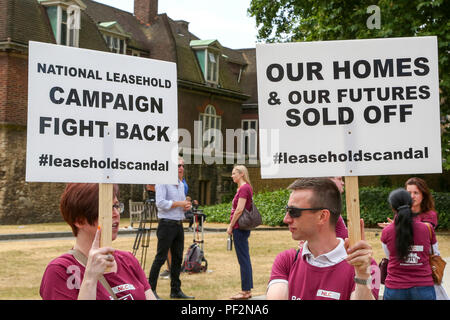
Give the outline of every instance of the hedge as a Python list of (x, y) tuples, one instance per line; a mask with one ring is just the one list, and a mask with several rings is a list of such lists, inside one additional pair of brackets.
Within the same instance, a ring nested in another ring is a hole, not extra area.
[[(387, 199), (389, 194), (394, 188), (378, 187), (363, 187), (359, 189), (360, 201), (360, 216), (364, 219), (366, 227), (376, 227), (378, 222), (382, 222), (387, 221), (387, 217), (393, 218), (393, 213), (390, 208)], [(254, 195), (254, 201), (262, 216), (264, 225), (275, 226), (282, 226), (285, 212), (285, 207), (289, 197), (290, 191), (285, 189), (281, 189), (276, 191), (259, 193)], [(446, 192), (431, 192), (434, 198), (439, 219), (438, 230), (450, 230), (450, 193)], [(228, 223), (231, 209), (231, 201), (216, 205), (203, 207), (204, 212), (207, 216), (208, 221), (215, 222)], [(345, 193), (343, 196), (343, 217), (346, 221)]]

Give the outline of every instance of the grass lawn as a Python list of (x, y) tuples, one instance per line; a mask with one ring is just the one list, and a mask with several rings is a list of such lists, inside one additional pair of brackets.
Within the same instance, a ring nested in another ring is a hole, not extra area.
[[(40, 281), (47, 264), (53, 259), (69, 250), (74, 244), (74, 238), (65, 239), (39, 240), (5, 241), (0, 242), (0, 299), (40, 299), (39, 292)], [(193, 295), (198, 299), (227, 299), (240, 290), (240, 273), (235, 251), (226, 251), (226, 244), (227, 236), (225, 232), (218, 233), (205, 233), (205, 242), (204, 246), (205, 256), (208, 261), (208, 272), (199, 274), (181, 274), (182, 290), (189, 295)], [(253, 269), (254, 285), (253, 296), (265, 294), (273, 260), (280, 251), (297, 246), (297, 241), (292, 240), (289, 231), (285, 230), (267, 231), (253, 230), (250, 239), (250, 253)], [(66, 224), (62, 223), (45, 225), (28, 225), (20, 229), (16, 226), (0, 226), (0, 233), (35, 232), (42, 232), (71, 230)], [(382, 230), (366, 230), (366, 237), (374, 250), (374, 258), (379, 262), (384, 255), (379, 240)], [(132, 251), (135, 235), (123, 235), (113, 242), (114, 247), (121, 250)], [(450, 234), (438, 235), (440, 251), (443, 257), (450, 257)], [(147, 255), (145, 270), (147, 277), (155, 254), (156, 237), (152, 235)], [(164, 299), (169, 299), (170, 289), (170, 280), (159, 279), (157, 289), (158, 294)], [(185, 252), (193, 240), (191, 231), (185, 233)], [(205, 227), (215, 227), (226, 228), (225, 224), (206, 223)], [(141, 259), (142, 248), (138, 250), (137, 259)], [(123, 218), (122, 227), (127, 226), (127, 220)]]

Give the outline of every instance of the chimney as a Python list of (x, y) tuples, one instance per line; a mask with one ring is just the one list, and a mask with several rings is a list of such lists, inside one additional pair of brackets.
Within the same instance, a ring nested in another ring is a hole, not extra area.
[(150, 24), (155, 20), (158, 13), (158, 0), (134, 0), (134, 14), (138, 20), (139, 20), (143, 23), (148, 24)]
[(175, 22), (177, 26), (177, 34), (182, 35), (183, 35), (188, 32), (188, 30), (189, 22), (182, 20), (176, 20)]

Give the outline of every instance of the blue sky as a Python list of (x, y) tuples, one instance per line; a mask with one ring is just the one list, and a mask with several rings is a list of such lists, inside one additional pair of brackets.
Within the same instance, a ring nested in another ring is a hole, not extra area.
[[(257, 30), (256, 29), (254, 18), (250, 18), (247, 14), (247, 9), (250, 3), (250, 0), (178, 0), (159, 0), (158, 3), (159, 8), (158, 13), (166, 13), (171, 18), (175, 20), (184, 20), (189, 22), (189, 30), (198, 37), (203, 40), (210, 39), (217, 39), (224, 46), (234, 49), (255, 47)], [(129, 12), (133, 12), (134, 4), (134, 0), (94, 0)]]

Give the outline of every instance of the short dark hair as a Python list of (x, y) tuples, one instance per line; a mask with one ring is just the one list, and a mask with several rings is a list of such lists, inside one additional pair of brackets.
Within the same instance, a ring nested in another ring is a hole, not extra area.
[[(65, 221), (69, 224), (75, 237), (78, 233), (78, 229), (75, 225), (75, 223), (81, 223), (86, 222), (93, 226), (98, 219), (98, 212), (99, 198), (98, 194), (99, 187), (97, 183), (68, 183), (61, 197), (60, 204), (60, 211)], [(119, 188), (116, 183), (113, 187), (113, 197), (115, 196), (119, 199)]]
[(341, 199), (341, 195), (335, 183), (328, 178), (302, 178), (294, 181), (287, 189), (294, 190), (313, 190), (313, 195), (309, 204), (313, 207), (321, 207), (326, 208), (331, 212), (330, 219), (330, 224), (335, 225), (341, 213), (342, 207)]

